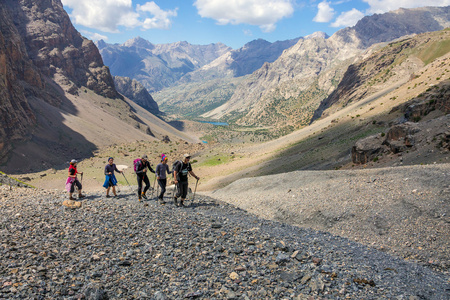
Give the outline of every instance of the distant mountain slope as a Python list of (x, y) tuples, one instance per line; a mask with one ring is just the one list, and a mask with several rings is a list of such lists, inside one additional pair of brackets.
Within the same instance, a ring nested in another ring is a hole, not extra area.
[(260, 69), (254, 72), (249, 78), (242, 82), (228, 102), (202, 116), (211, 118), (224, 119), (233, 118), (238, 124), (276, 127), (289, 126), (297, 127), (307, 124), (320, 102), (335, 89), (348, 65), (368, 47), (374, 43), (390, 41), (406, 34), (412, 34), (443, 29), (450, 25), (450, 18), (449, 7), (428, 7), (416, 9), (402, 9), (384, 14), (364, 17), (353, 27), (342, 29), (328, 39), (320, 38), (315, 38), (308, 40), (301, 40), (294, 46), (284, 52), (275, 62), (265, 65)]
[(119, 76), (135, 79), (142, 83), (150, 93), (160, 90), (171, 85), (187, 73), (193, 71), (214, 60), (230, 50), (231, 48), (221, 43), (206, 45), (192, 45), (186, 42), (180, 42), (169, 44), (165, 44), (155, 45), (139, 37), (127, 41), (123, 44), (108, 44), (103, 41), (96, 42), (101, 54), (106, 65), (110, 66), (112, 74)]
[(283, 41), (279, 41), (272, 43), (262, 39), (254, 40), (246, 44), (242, 47), (236, 50), (231, 50), (215, 60), (199, 69), (189, 73), (182, 77), (179, 82), (183, 83), (205, 81), (213, 79), (239, 77), (247, 75), (252, 73), (261, 67), (264, 63), (275, 61), (282, 53), (285, 50), (296, 44), (299, 38)]
[(160, 113), (158, 105), (153, 98), (144, 87), (141, 83), (133, 79), (126, 77), (114, 76), (114, 82), (116, 87), (119, 92), (128, 98), (142, 107), (146, 109), (153, 114), (158, 114)]
[(432, 61), (436, 58), (444, 55), (450, 51), (450, 29), (422, 34), (390, 43), (386, 46), (378, 51), (369, 55), (356, 63), (349, 66), (337, 88), (325, 99), (321, 103), (315, 112), (312, 121), (324, 115), (328, 115), (352, 102), (358, 101), (390, 86), (403, 83), (415, 77), (419, 77), (418, 70)]

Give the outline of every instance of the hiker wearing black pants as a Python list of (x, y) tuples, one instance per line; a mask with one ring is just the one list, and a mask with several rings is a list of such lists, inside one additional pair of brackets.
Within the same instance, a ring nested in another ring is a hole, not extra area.
[[(199, 181), (200, 178), (196, 176), (192, 169), (190, 162), (191, 155), (187, 154), (184, 154), (183, 161), (179, 161), (175, 163), (173, 170), (174, 181), (177, 187), (177, 193), (174, 198), (174, 204), (179, 207), (184, 207), (184, 201), (186, 198), (188, 190), (188, 174), (190, 174)], [(179, 203), (178, 198), (181, 198)]]
[(158, 164), (156, 168), (156, 174), (158, 183), (161, 188), (161, 192), (158, 197), (160, 204), (163, 205), (165, 204), (164, 199), (163, 201), (164, 194), (166, 191), (166, 187), (167, 181), (166, 174), (170, 174), (174, 171), (170, 171), (168, 166), (167, 163), (168, 159), (166, 155), (162, 153), (161, 158), (161, 163)]
[[(138, 184), (138, 193), (139, 201), (141, 201), (143, 197), (144, 199), (148, 199), (146, 195), (147, 190), (150, 188), (150, 183), (147, 174), (147, 170), (148, 170), (153, 173), (155, 173), (150, 164), (148, 161), (148, 159), (147, 155), (143, 155), (141, 159), (137, 161), (135, 166)], [(142, 192), (142, 182), (146, 183), (145, 184), (144, 190)]]

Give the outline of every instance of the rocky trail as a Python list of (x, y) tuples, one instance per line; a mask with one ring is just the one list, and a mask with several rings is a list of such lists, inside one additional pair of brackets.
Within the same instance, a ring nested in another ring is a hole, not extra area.
[(348, 239), (327, 233), (263, 219), (224, 202), (202, 195), (196, 195), (195, 201), (184, 208), (176, 207), (170, 202), (163, 206), (152, 200), (139, 203), (133, 193), (123, 188), (118, 198), (106, 198), (103, 193), (96, 192), (88, 193), (79, 209), (69, 209), (62, 205), (68, 194), (55, 190), (42, 190), (0, 186), (0, 299), (307, 299), (449, 299), (450, 287), (448, 274), (433, 270), (425, 266), (398, 258)]

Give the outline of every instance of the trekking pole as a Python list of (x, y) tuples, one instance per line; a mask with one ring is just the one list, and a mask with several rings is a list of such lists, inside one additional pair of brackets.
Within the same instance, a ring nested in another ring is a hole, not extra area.
[(122, 173), (122, 174), (124, 177), (131, 191), (131, 189), (132, 189), (128, 181), (123, 172)]
[(153, 198), (155, 190), (156, 181), (157, 177), (155, 173), (154, 185), (153, 183), (152, 193), (152, 197), (150, 198)]
[(199, 180), (197, 178), (196, 183), (193, 196), (192, 201), (193, 204), (195, 197), (195, 195), (198, 183)]

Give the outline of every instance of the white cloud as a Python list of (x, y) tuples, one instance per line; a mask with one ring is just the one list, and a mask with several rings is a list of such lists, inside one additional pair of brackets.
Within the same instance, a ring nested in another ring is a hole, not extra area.
[(425, 0), (427, 1), (421, 0), (362, 0), (367, 3), (371, 7), (367, 11), (368, 14), (375, 13), (382, 13), (397, 9), (401, 7), (404, 8), (413, 8), (427, 6), (446, 6), (450, 5), (450, 0)]
[(318, 22), (329, 22), (333, 17), (335, 13), (333, 8), (331, 6), (330, 8), (330, 3), (326, 1), (324, 1), (318, 4), (318, 12), (316, 16), (314, 17), (313, 21)]
[(276, 27), (276, 23), (280, 20), (286, 17), (290, 17), (294, 11), (292, 0), (207, 0), (196, 0), (194, 4), (197, 8), (198, 12), (201, 17), (215, 19), (219, 25), (234, 24), (242, 24), (242, 23), (259, 26), (263, 31), (268, 32), (273, 31)]
[(169, 29), (172, 23), (171, 18), (177, 16), (177, 9), (165, 11), (152, 1), (141, 5), (137, 5), (136, 10), (132, 7), (132, 0), (62, 0), (64, 5), (72, 9), (70, 16), (74, 23), (106, 32), (119, 32), (119, 27), (123, 26), (127, 28), (133, 28), (140, 27), (143, 29), (150, 29), (154, 28), (161, 29)]
[(364, 17), (364, 13), (354, 8), (352, 10), (345, 12), (341, 13), (335, 21), (330, 25), (333, 27), (347, 27), (355, 25), (360, 19)]
[(253, 36), (253, 34), (251, 30), (246, 29), (244, 30), (243, 31), (244, 35), (249, 36)]
[(92, 32), (84, 30), (81, 30), (81, 33), (88, 38), (94, 41), (103, 40), (108, 40), (108, 38), (107, 36)]

